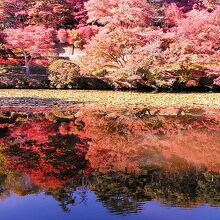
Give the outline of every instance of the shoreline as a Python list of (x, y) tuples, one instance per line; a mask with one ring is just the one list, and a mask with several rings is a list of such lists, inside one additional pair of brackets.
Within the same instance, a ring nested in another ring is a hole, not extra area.
[(120, 109), (133, 108), (142, 108), (146, 107), (155, 108), (169, 108), (192, 107), (207, 108), (220, 109), (220, 93), (147, 93), (132, 91), (108, 91), (86, 90), (36, 90), (18, 89), (14, 90), (2, 89), (0, 92), (0, 104), (3, 108), (6, 104), (10, 107), (17, 106), (25, 107), (32, 106), (41, 106), (41, 102), (45, 106), (49, 107), (52, 106), (61, 106), (65, 103), (65, 106), (85, 107), (92, 108), (116, 108)]

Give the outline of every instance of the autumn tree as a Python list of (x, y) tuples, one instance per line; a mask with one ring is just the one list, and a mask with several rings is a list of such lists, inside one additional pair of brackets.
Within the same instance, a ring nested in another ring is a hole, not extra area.
[(6, 42), (4, 40), (5, 36), (3, 32), (0, 32), (0, 57), (4, 56), (6, 51), (5, 50), (4, 42)]
[(85, 49), (85, 56), (81, 59), (80, 64), (83, 72), (87, 72), (89, 68), (91, 72), (95, 71), (106, 66), (112, 66), (117, 68), (121, 68), (125, 66), (131, 52), (138, 46), (143, 45), (146, 40), (145, 38), (146, 28), (150, 26), (153, 19), (154, 11), (150, 4), (144, 1), (140, 0), (128, 0), (100, 1), (90, 0), (85, 4), (88, 11), (89, 22), (97, 23), (101, 26), (98, 34), (94, 37), (91, 40)]
[(30, 24), (38, 24), (36, 25), (43, 24), (49, 27), (55, 27), (60, 24), (62, 24), (65, 20), (68, 15), (69, 17), (69, 11), (67, 3), (63, 0), (56, 0), (42, 1), (38, 0), (40, 1), (35, 1), (29, 5), (31, 5), (31, 6), (27, 11), (28, 19), (27, 23)]
[(133, 72), (133, 68), (129, 69), (130, 66), (128, 64), (134, 52), (153, 40), (157, 35), (159, 36), (159, 32), (154, 30), (150, 28), (146, 29), (138, 27), (136, 28), (126, 28), (120, 27), (115, 29), (111, 31), (104, 29), (99, 32), (96, 36), (92, 38), (88, 45), (85, 48), (85, 56), (82, 57), (80, 64), (83, 73), (87, 73), (92, 72), (95, 74), (101, 73), (103, 69), (119, 69), (127, 71), (131, 71), (131, 75)]
[(147, 1), (137, 0), (111, 0), (101, 1), (91, 0), (84, 4), (85, 5), (88, 12), (88, 18), (89, 16), (88, 22), (97, 22), (103, 25), (114, 26), (132, 27), (136, 27), (139, 26), (144, 27), (148, 26), (151, 22), (152, 21), (153, 9), (150, 4), (147, 3)]
[(86, 11), (84, 7), (84, 1), (86, 0), (52, 0), (46, 1), (38, 0), (38, 1), (31, 2), (30, 7), (27, 11), (28, 16), (28, 20), (27, 23), (30, 24), (43, 24), (48, 27), (61, 28), (75, 28), (79, 26), (86, 25), (87, 19), (87, 15)]
[[(219, 52), (220, 44), (219, 36), (220, 24), (220, 9), (218, 6), (216, 9), (210, 12), (204, 9), (202, 10), (193, 10), (187, 13), (183, 17), (179, 17), (176, 22), (176, 27), (169, 30), (170, 33), (167, 40), (169, 39), (170, 43), (168, 43), (167, 48), (164, 53), (164, 54), (167, 59), (167, 63), (179, 64), (188, 68), (192, 68), (200, 65), (201, 70), (207, 70), (215, 66), (219, 66), (220, 58), (220, 50)], [(216, 70), (215, 74), (220, 74), (220, 72)]]
[(30, 63), (33, 58), (42, 56), (44, 57), (48, 57), (55, 52), (54, 48), (55, 44), (54, 41), (55, 37), (55, 33), (53, 29), (48, 29), (43, 26), (29, 26), (22, 28), (10, 29), (6, 29), (5, 32), (7, 36), (6, 37), (6, 41), (8, 48), (12, 49), (23, 56), (25, 60), (26, 74), (30, 74)]
[(66, 21), (66, 25), (69, 21), (70, 22), (70, 24), (72, 19), (76, 27), (78, 27), (85, 26), (87, 23), (87, 9), (86, 11), (84, 4), (89, 0), (66, 0), (67, 3), (70, 10), (71, 16), (71, 18), (70, 19)]
[(77, 29), (66, 29), (62, 28), (57, 31), (57, 37), (60, 43), (67, 43), (76, 47), (81, 47), (85, 44), (89, 42), (92, 37), (97, 34), (98, 30), (98, 27), (93, 25), (89, 25), (85, 26), (82, 26)]
[[(87, 18), (87, 13), (84, 7), (84, 2), (87, 0), (50, 0), (46, 1), (38, 0), (4, 0), (3, 3), (1, 20), (2, 24), (0, 28), (5, 29), (8, 34), (7, 41), (8, 48), (13, 48), (16, 52), (20, 52), (22, 48), (30, 48), (26, 50), (30, 52), (25, 51), (27, 57), (34, 53), (29, 51), (35, 51), (38, 47), (40, 52), (37, 56), (47, 56), (51, 51), (46, 52), (48, 48), (54, 47), (54, 40), (56, 44), (57, 42), (55, 36), (50, 36), (48, 42), (44, 43), (42, 39), (39, 41), (35, 36), (40, 34), (39, 27), (42, 27), (42, 38), (48, 38), (48, 33), (52, 32), (52, 27), (54, 30), (54, 35), (56, 30), (58, 33), (58, 40), (63, 32), (68, 33), (67, 40), (65, 41), (71, 44), (78, 40), (74, 38), (75, 34), (79, 35), (80, 41), (85, 42), (89, 40), (93, 34), (93, 30), (86, 24)], [(28, 62), (27, 60), (26, 65), (27, 72), (29, 71)], [(24, 46), (22, 40), (23, 35), (23, 39), (27, 39)], [(17, 43), (14, 42), (17, 36)], [(31, 34), (32, 29), (34, 33)], [(48, 32), (45, 35), (45, 31)], [(37, 45), (35, 41), (38, 41)], [(31, 57), (36, 57), (35, 55)], [(48, 29), (49, 31), (45, 30)]]
[[(203, 70), (209, 66), (218, 65), (219, 61), (219, 8), (214, 1), (188, 1), (184, 0), (178, 1), (161, 1), (162, 5), (165, 2), (164, 9), (163, 25), (159, 28), (155, 26), (154, 19), (157, 16), (151, 6), (145, 2), (141, 1), (118, 0), (112, 1), (102, 1), (97, 4), (92, 0), (85, 4), (88, 11), (89, 21), (100, 25), (100, 31), (90, 42), (85, 50), (85, 56), (81, 59), (82, 71), (88, 72), (92, 72), (105, 66), (113, 66), (117, 68), (126, 67), (144, 68), (148, 73), (151, 66), (155, 69), (152, 71), (156, 74), (162, 72), (166, 74), (168, 71), (180, 73), (180, 69), (183, 73), (186, 69), (190, 69), (189, 74), (190, 76), (192, 71)], [(133, 39), (134, 33), (138, 36), (141, 32), (142, 38), (137, 37), (134, 45)], [(216, 7), (209, 11), (208, 3), (208, 2)], [(151, 36), (154, 32), (154, 37)], [(147, 29), (150, 25), (152, 27)]]
[(4, 26), (7, 27), (12, 27), (32, 25), (44, 25), (48, 27), (63, 28), (71, 28), (76, 27), (79, 25), (85, 25), (87, 20), (87, 16), (86, 11), (84, 7), (84, 0), (50, 0), (46, 1), (40, 0), (4, 0), (3, 8)]
[(3, 27), (6, 28), (19, 27), (23, 27), (25, 23), (27, 15), (27, 12), (28, 0), (3, 0), (2, 19), (3, 23)]

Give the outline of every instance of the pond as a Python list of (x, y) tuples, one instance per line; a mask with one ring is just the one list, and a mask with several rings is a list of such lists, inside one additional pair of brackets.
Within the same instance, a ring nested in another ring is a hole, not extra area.
[[(191, 105), (173, 107), (163, 106), (148, 107), (144, 105), (129, 107), (96, 105), (89, 102), (85, 105), (82, 100), (60, 100), (53, 98), (19, 97), (13, 98), (9, 95), (3, 94), (0, 101), (0, 218), (6, 220), (18, 219), (27, 220), (46, 220), (50, 219), (57, 220), (95, 220), (99, 219), (114, 220), (120, 219), (145, 220), (220, 220), (220, 111), (216, 104), (212, 106)], [(199, 99), (194, 97), (194, 101)]]

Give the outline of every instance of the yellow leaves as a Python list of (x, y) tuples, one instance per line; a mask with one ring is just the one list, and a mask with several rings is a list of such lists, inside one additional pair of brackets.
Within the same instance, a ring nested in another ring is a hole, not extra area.
[(4, 164), (7, 160), (6, 156), (4, 154), (0, 154), (0, 164)]
[(72, 31), (71, 36), (74, 40), (80, 40), (80, 38), (77, 32), (73, 32)]
[(6, 156), (5, 155), (1, 153), (1, 151), (5, 149), (5, 146), (2, 144), (0, 144), (0, 159), (0, 164), (4, 164), (7, 160)]
[(100, 68), (95, 69), (92, 73), (92, 75), (97, 76), (103, 75), (103, 73), (109, 74), (110, 72), (110, 74), (118, 70), (119, 68), (115, 66), (111, 65), (106, 65)]

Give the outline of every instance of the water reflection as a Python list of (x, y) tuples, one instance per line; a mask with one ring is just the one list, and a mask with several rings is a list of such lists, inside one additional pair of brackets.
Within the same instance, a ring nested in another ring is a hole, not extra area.
[(135, 109), (131, 111), (114, 110), (90, 110), (82, 109), (74, 112), (53, 110), (45, 112), (14, 112), (1, 110), (0, 117), (0, 198), (4, 202), (15, 194), (20, 197), (43, 193), (47, 196), (50, 196), (59, 203), (64, 212), (69, 212), (72, 206), (79, 206), (88, 203), (91, 193), (95, 193), (96, 200), (101, 203), (112, 213), (119, 215), (129, 215), (133, 213), (141, 213), (147, 201), (157, 201), (164, 205), (171, 207), (193, 208), (206, 204), (217, 207), (220, 205), (220, 114), (218, 110), (188, 109), (161, 109)]

